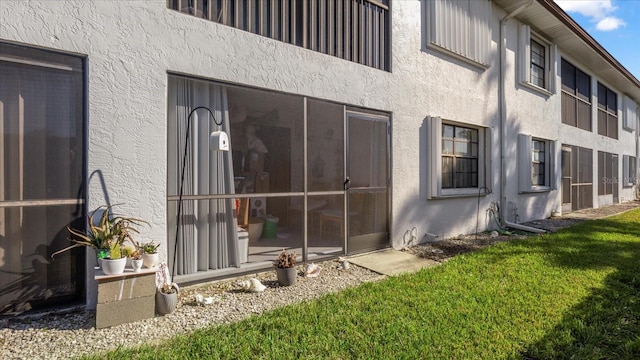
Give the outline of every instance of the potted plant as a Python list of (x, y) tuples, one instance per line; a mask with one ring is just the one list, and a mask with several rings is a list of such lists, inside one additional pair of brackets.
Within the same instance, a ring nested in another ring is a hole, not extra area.
[(287, 250), (283, 249), (274, 263), (276, 270), (278, 283), (282, 286), (290, 286), (295, 284), (297, 275), (296, 268), (295, 269), (296, 261), (296, 256), (295, 252), (288, 252)]
[(157, 244), (152, 241), (140, 244), (137, 244), (137, 248), (142, 251), (143, 266), (147, 268), (152, 268), (160, 263), (159, 254), (156, 252), (160, 244)]
[[(126, 257), (123, 257), (121, 249), (126, 239), (134, 243), (132, 233), (139, 233), (135, 227), (147, 222), (136, 218), (115, 215), (111, 213), (112, 206), (103, 205), (99, 207), (87, 216), (88, 224), (88, 230), (84, 232), (80, 230), (67, 227), (68, 231), (75, 237), (70, 239), (74, 244), (53, 253), (52, 257), (60, 253), (76, 247), (85, 246), (95, 248), (97, 256), (105, 274), (118, 273), (123, 273), (126, 262)], [(111, 260), (116, 260), (116, 262), (107, 264), (105, 270), (104, 259)], [(122, 266), (122, 270), (118, 269)]]
[(139, 272), (143, 266), (143, 262), (142, 255), (138, 249), (134, 250), (133, 251), (130, 256), (131, 260), (131, 265), (134, 272)]
[(177, 284), (171, 282), (171, 278), (166, 263), (159, 264), (159, 269), (156, 273), (156, 284), (157, 288), (156, 295), (156, 313), (163, 315), (171, 313), (176, 309), (178, 302), (178, 296), (179, 288)]
[(121, 246), (121, 250), (122, 256), (126, 258), (126, 267), (132, 267), (132, 255), (135, 250), (137, 250), (132, 246), (130, 245), (126, 245), (122, 247)]

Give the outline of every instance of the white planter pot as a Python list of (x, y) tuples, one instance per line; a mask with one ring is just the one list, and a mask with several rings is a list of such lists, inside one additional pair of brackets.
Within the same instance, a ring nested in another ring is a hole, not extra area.
[(126, 258), (121, 258), (116, 260), (106, 259), (102, 259), (101, 262), (103, 272), (107, 275), (115, 275), (124, 273), (124, 271), (126, 264)]
[(159, 253), (154, 253), (156, 254), (143, 254), (143, 266), (147, 268), (153, 268), (159, 264), (160, 262)]
[(143, 259), (135, 260), (137, 259), (132, 259), (131, 262), (132, 268), (134, 272), (139, 272), (141, 269), (143, 265)]

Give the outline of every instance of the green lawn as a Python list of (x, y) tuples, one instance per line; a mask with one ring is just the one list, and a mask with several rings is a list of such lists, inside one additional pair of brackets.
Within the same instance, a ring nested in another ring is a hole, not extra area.
[(214, 327), (176, 338), (160, 346), (118, 350), (107, 354), (108, 358), (172, 359), (187, 358), (352, 359), (550, 359), (623, 359), (640, 358), (640, 209), (612, 218), (587, 222), (553, 234), (500, 244), (475, 253), (462, 255), (441, 266), (410, 275), (390, 278), (380, 282), (367, 284), (313, 301), (290, 306), (234, 324)]

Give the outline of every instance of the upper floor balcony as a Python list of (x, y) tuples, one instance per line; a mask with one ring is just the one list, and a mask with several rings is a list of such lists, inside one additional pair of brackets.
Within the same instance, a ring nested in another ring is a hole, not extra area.
[(284, 42), (382, 70), (390, 71), (390, 23), (389, 0), (167, 0), (167, 7), (174, 10)]

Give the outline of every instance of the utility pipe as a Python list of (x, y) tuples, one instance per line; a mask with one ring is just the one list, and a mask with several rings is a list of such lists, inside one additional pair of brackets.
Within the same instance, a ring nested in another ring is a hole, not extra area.
[(548, 231), (541, 229), (532, 227), (520, 224), (509, 222), (505, 220), (504, 223), (508, 228), (512, 228), (529, 232), (534, 233), (543, 234), (541, 233), (545, 233)]
[[(502, 18), (500, 22), (500, 41), (499, 79), (498, 83), (499, 87), (499, 107), (500, 129), (500, 179), (500, 209), (506, 209), (507, 202), (505, 192), (506, 187), (505, 144), (507, 115), (506, 111), (505, 78), (506, 58), (506, 46), (505, 29), (507, 21), (515, 16), (533, 3), (536, 0), (525, 0), (527, 1), (513, 11)], [(503, 214), (504, 211), (499, 211), (500, 221), (503, 225), (506, 221)]]

